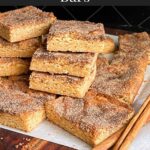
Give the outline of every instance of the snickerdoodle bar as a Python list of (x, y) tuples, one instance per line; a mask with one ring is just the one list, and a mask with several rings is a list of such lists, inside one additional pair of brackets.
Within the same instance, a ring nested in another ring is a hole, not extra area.
[(61, 52), (51, 52), (47, 51), (44, 47), (41, 47), (35, 52), (32, 58), (30, 69), (30, 70), (42, 72), (46, 72), (58, 74), (64, 74), (81, 77), (86, 77), (86, 76), (90, 75), (91, 71), (95, 64), (97, 59), (97, 53), (83, 53)]
[[(99, 23), (88, 22), (80, 21), (69, 21), (59, 20), (55, 22), (50, 29), (49, 32), (47, 39), (47, 50), (50, 51), (63, 51), (80, 52), (84, 52), (103, 53), (108, 53), (113, 51), (114, 49), (114, 44), (113, 40), (109, 41), (105, 35), (103, 24)], [(105, 49), (106, 43), (110, 44), (111, 43), (112, 45), (110, 49), (110, 47)]]
[(35, 7), (31, 6), (27, 6), (27, 7), (22, 8), (6, 12), (0, 14), (0, 36), (5, 39), (11, 42), (15, 42), (20, 41), (31, 38), (40, 36), (47, 33), (51, 25), (56, 19), (56, 17), (52, 14), (54, 13), (45, 12)]
[(49, 121), (51, 121), (59, 126), (63, 128), (67, 131), (78, 137), (86, 142), (91, 145), (94, 146), (98, 144), (126, 125), (130, 119), (133, 115), (133, 111), (132, 107), (114, 99), (110, 97), (98, 94), (96, 95), (98, 96), (93, 97), (91, 92), (91, 94), (88, 94), (89, 98), (88, 100), (86, 96), (82, 99), (67, 97), (61, 97), (57, 99), (50, 101), (49, 100), (46, 104), (46, 114)]
[(41, 121), (46, 118), (45, 112), (44, 105), (46, 101), (51, 100), (55, 98), (55, 95), (50, 94), (33, 90), (28, 89), (28, 76), (24, 75), (25, 76), (21, 76), (1, 77), (0, 80), (0, 124), (19, 129), (26, 131), (30, 131), (34, 129)]
[(25, 40), (18, 42), (11, 43), (7, 41), (2, 38), (0, 38), (0, 57), (14, 57), (27, 58), (32, 57), (33, 54), (37, 49), (40, 45), (41, 41), (40, 43), (40, 38), (34, 38), (26, 40)]
[(1, 57), (0, 58), (0, 76), (7, 76), (18, 75), (25, 74), (29, 71), (30, 59), (13, 58), (3, 57), (5, 58)]
[(93, 81), (95, 77), (96, 71), (96, 67), (95, 65), (91, 72), (91, 74), (85, 77), (78, 77), (66, 75), (53, 74), (38, 72), (33, 71), (31, 75), (30, 78), (29, 88), (36, 90), (47, 92), (55, 94), (65, 95), (75, 97), (81, 98), (85, 95)]

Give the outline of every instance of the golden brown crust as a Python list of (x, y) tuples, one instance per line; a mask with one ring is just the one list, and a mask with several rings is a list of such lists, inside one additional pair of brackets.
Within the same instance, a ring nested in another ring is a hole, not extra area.
[(45, 111), (42, 107), (41, 109), (37, 110), (38, 111), (24, 113), (20, 114), (12, 114), (1, 112), (0, 113), (0, 124), (5, 125), (10, 127), (19, 129), (24, 131), (29, 132), (31, 131), (39, 125), (39, 123), (40, 123), (46, 118)]
[(12, 43), (9, 42), (1, 38), (0, 39), (0, 57), (23, 57), (21, 58), (28, 57), (32, 57), (33, 54), (40, 45), (40, 38), (34, 38), (18, 42)]
[(43, 92), (38, 91), (29, 89), (29, 76), (27, 75), (21, 75), (19, 76), (15, 76), (5, 77), (1, 77), (0, 80), (0, 85), (4, 88), (8, 90), (17, 91), (21, 92), (26, 93), (35, 98), (40, 99), (40, 101), (44, 103), (46, 101), (49, 99), (54, 99), (55, 97), (55, 95), (51, 94), (50, 94)]
[(54, 13), (44, 12), (41, 10), (35, 7), (31, 6), (26, 6), (28, 7), (24, 7), (19, 9), (13, 10), (6, 12), (2, 13), (0, 16), (0, 24), (2, 24), (4, 26), (8, 27), (9, 29), (18, 28), (25, 26), (27, 26), (39, 23), (47, 22), (47, 20), (51, 19), (55, 19), (55, 16), (52, 14)]
[[(150, 44), (149, 39), (150, 41), (149, 35), (145, 32), (140, 33), (128, 34), (127, 34), (123, 36), (119, 36), (119, 40), (121, 52), (122, 51), (130, 52), (133, 51), (137, 52), (136, 51), (139, 51), (141, 51), (141, 53), (147, 53), (148, 55), (148, 63), (150, 63)], [(136, 49), (137, 50), (135, 51), (135, 50), (136, 47)]]
[(0, 68), (0, 76), (6, 76), (17, 75), (26, 74), (29, 70), (30, 59), (13, 58), (9, 58), (3, 57), (5, 58), (1, 57), (0, 60), (0, 65), (1, 63)]
[[(130, 103), (132, 103), (140, 87), (144, 77), (144, 72), (145, 72), (148, 61), (147, 54), (145, 53), (149, 50), (150, 46), (150, 43), (149, 38), (146, 33), (135, 33), (137, 34), (129, 35), (122, 35), (119, 41), (120, 42), (119, 44), (121, 49), (116, 53), (115, 53), (113, 58), (111, 62), (109, 64), (107, 61), (101, 65), (101, 58), (100, 60), (98, 59), (97, 73), (96, 78), (94, 82), (91, 87), (92, 91), (96, 91), (93, 93), (100, 93), (104, 94), (109, 95), (123, 101)], [(137, 47), (135, 43), (139, 43), (137, 44), (141, 46), (139, 47), (141, 48)], [(144, 38), (142, 40), (142, 38), (144, 34)], [(132, 40), (130, 39), (132, 36)]]
[(7, 40), (11, 42), (15, 42), (40, 36), (47, 33), (51, 24), (56, 20), (56, 17), (52, 14), (54, 13), (44, 12), (36, 7), (30, 6), (29, 6), (19, 9), (6, 12), (1, 14), (0, 17), (0, 36)]
[(146, 32), (142, 32), (140, 33), (136, 33), (130, 34), (120, 35), (119, 38), (119, 47), (121, 51), (130, 52), (130, 53), (135, 52), (139, 52), (137, 53), (141, 52), (145, 53), (146, 52), (150, 52), (150, 43), (149, 39), (150, 40), (149, 36)]
[(94, 65), (94, 68), (89, 76), (84, 77), (78, 77), (65, 75), (53, 74), (37, 72), (32, 72), (31, 76), (30, 77), (30, 82), (29, 87), (32, 89), (43, 91), (56, 94), (65, 95), (69, 96), (82, 98), (88, 90), (93, 81), (95, 77), (96, 72), (96, 68)]
[(52, 101), (48, 101), (46, 104), (46, 111), (48, 119), (53, 122), (67, 130), (73, 134), (79, 137), (83, 140), (87, 142), (92, 145), (96, 145), (103, 140), (118, 130), (127, 123), (130, 118), (132, 117), (133, 113), (133, 109), (127, 105), (109, 97), (105, 97), (104, 95), (98, 95), (92, 99), (81, 99), (66, 97), (61, 97)]
[[(92, 85), (90, 89), (86, 94), (86, 96), (82, 99), (73, 98), (65, 97), (61, 97), (51, 102), (47, 102), (46, 105), (46, 113), (49, 120), (60, 126), (83, 140), (91, 145), (96, 145), (117, 131), (125, 125), (133, 115), (133, 111), (131, 107), (128, 105), (114, 98), (113, 99), (113, 95), (102, 94), (101, 92), (97, 91), (97, 87)], [(103, 58), (99, 58), (98, 68), (109, 64), (107, 60)], [(97, 76), (95, 80), (95, 84), (101, 86), (101, 84), (98, 80)]]
[[(43, 47), (40, 47), (34, 54), (31, 63), (30, 69), (36, 71), (53, 73), (58, 74), (66, 74), (74, 76), (83, 77), (88, 76), (96, 62), (97, 56), (99, 54), (91, 53), (76, 53), (66, 52), (68, 53), (62, 52), (50, 52), (46, 51)], [(80, 70), (82, 71), (79, 71)]]
[(30, 131), (34, 129), (41, 121), (46, 118), (45, 112), (44, 105), (47, 100), (51, 100), (55, 98), (55, 95), (50, 94), (33, 90), (28, 89), (28, 76), (23, 75), (25, 76), (21, 76), (1, 77), (0, 80), (0, 95), (1, 93), (0, 102), (0, 124), (6, 125), (11, 127), (20, 129), (26, 131)]
[(72, 20), (68, 21), (62, 20), (57, 20), (50, 29), (49, 32), (50, 35), (55, 35), (72, 33), (76, 33), (77, 35), (81, 35), (81, 37), (86, 37), (90, 39), (98, 36), (104, 35), (105, 33), (103, 25), (104, 24), (91, 22), (85, 21), (76, 21)]
[(37, 111), (37, 110), (42, 108), (43, 107), (43, 103), (32, 97), (31, 97), (27, 94), (17, 91), (13, 91), (5, 89), (1, 89), (0, 92), (1, 96), (0, 101), (0, 111), (5, 113), (14, 114), (21, 114), (27, 112)]
[(111, 42), (107, 40), (106, 40), (104, 28), (102, 24), (101, 23), (97, 23), (78, 21), (64, 21), (58, 20), (60, 21), (56, 21), (52, 26), (49, 31), (49, 34), (47, 38), (47, 50), (52, 51), (63, 51), (82, 52), (89, 52), (106, 53), (111, 52), (114, 50), (112, 49), (107, 49), (105, 52), (104, 46), (106, 42)]
[(144, 77), (144, 73), (147, 65), (147, 57), (144, 56), (140, 58), (137, 59), (140, 61), (135, 60), (132, 58), (128, 58), (127, 56), (123, 56), (119, 54), (118, 53), (118, 57), (117, 54), (112, 61), (111, 64), (106, 63), (105, 65), (101, 65), (97, 67), (97, 73), (96, 78), (94, 82), (91, 87), (92, 90), (96, 91), (96, 93), (100, 93), (109, 95), (115, 97), (119, 99), (127, 102), (132, 103), (133, 101), (134, 96), (137, 94), (137, 90), (138, 90), (142, 82)]
[(21, 92), (26, 93), (29, 88), (28, 87), (28, 76), (26, 75), (19, 75), (21, 76), (16, 76), (2, 77), (0, 79), (0, 85), (4, 88), (8, 90), (12, 90), (23, 91)]
[(3, 57), (5, 58), (0, 58), (0, 63), (6, 63), (13, 62), (11, 63), (16, 62), (21, 62), (22, 60), (22, 63), (24, 59), (27, 63), (28, 61), (29, 63), (30, 59), (26, 59), (16, 58), (11, 58)]

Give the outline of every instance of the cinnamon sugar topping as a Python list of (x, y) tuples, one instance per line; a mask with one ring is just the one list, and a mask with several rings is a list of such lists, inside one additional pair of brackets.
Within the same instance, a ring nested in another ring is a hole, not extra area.
[(146, 52), (150, 51), (150, 42), (149, 35), (145, 32), (141, 32), (143, 33), (138, 33), (130, 34), (120, 35), (119, 38), (119, 46), (121, 51), (124, 51), (132, 53), (133, 51), (140, 52)]
[(84, 21), (77, 21), (71, 20), (69, 21), (60, 20), (56, 21), (50, 29), (49, 32), (50, 35), (68, 34), (72, 33), (71, 34), (74, 36), (78, 36), (80, 38), (82, 37), (88, 39), (102, 38), (104, 38), (104, 35), (105, 33), (103, 24), (99, 23), (94, 23), (86, 21), (82, 22)]
[(39, 110), (37, 109), (42, 109), (43, 107), (43, 103), (38, 99), (36, 99), (32, 97), (27, 94), (17, 91), (15, 91), (0, 89), (0, 96), (1, 94), (0, 101), (0, 111), (5, 112), (12, 114), (20, 114), (25, 112), (34, 111)]
[(52, 63), (53, 61), (57, 61), (59, 62), (63, 60), (64, 64), (65, 62), (68, 63), (90, 63), (97, 54), (93, 53), (82, 53), (78, 52), (74, 53), (70, 52), (64, 53), (66, 52), (51, 52), (47, 51), (42, 47), (40, 48), (34, 53), (33, 58), (34, 60), (34, 58), (37, 59), (35, 58), (42, 59), (48, 59), (48, 61)]
[[(100, 93), (110, 95), (110, 96), (119, 98), (126, 101), (130, 101), (131, 95), (131, 94), (136, 95), (137, 88), (138, 88), (142, 81), (144, 74), (145, 69), (147, 65), (147, 56), (146, 52), (150, 49), (150, 40), (147, 33), (135, 33), (137, 34), (127, 35), (121, 36), (119, 41), (120, 43), (120, 49), (114, 56), (111, 62), (110, 63), (106, 63), (102, 65), (99, 62), (101, 61), (99, 58), (98, 63), (97, 72), (96, 78), (94, 82), (90, 88), (98, 93)], [(135, 45), (138, 43), (139, 47)]]
[(10, 77), (0, 78), (0, 96), (1, 94), (0, 101), (0, 111), (2, 112), (6, 112), (12, 114), (19, 114), (31, 111), (35, 111), (39, 109), (43, 109), (44, 108), (44, 104), (47, 100), (51, 100), (56, 97), (52, 94), (50, 94), (33, 90), (30, 90), (28, 87), (28, 77), (26, 76), (13, 76), (15, 77)]
[(52, 104), (50, 105), (60, 117), (64, 117), (67, 120), (71, 121), (71, 122), (76, 124), (78, 127), (87, 132), (93, 132), (97, 131), (101, 128), (110, 129), (116, 127), (116, 126), (124, 124), (129, 117), (132, 113), (132, 109), (129, 107), (128, 109), (124, 107), (120, 106), (118, 106), (108, 101), (104, 97), (100, 97), (91, 102), (92, 101), (81, 100), (83, 99), (78, 99), (67, 97), (62, 97), (52, 102), (49, 102)]
[(35, 7), (31, 6), (28, 6), (20, 9), (9, 11), (5, 13), (2, 13), (0, 16), (0, 22), (3, 26), (4, 25), (10, 28), (11, 28), (19, 26), (33, 24), (31, 25), (38, 23), (46, 21), (50, 21), (50, 19), (55, 19), (54, 15), (52, 14), (54, 13), (44, 12), (41, 10)]

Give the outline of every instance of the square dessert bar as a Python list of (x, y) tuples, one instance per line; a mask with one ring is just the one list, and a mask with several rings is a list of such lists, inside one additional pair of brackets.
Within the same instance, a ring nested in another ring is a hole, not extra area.
[(55, 15), (54, 17), (53, 13), (45, 12), (35, 7), (31, 6), (26, 6), (28, 7), (21, 8), (19, 9), (6, 12), (0, 14), (0, 36), (5, 39), (11, 42), (15, 42), (20, 41), (31, 38), (40, 36), (47, 33), (51, 24), (56, 20)]
[(4, 90), (1, 89), (0, 92), (1, 97), (0, 98), (0, 124), (20, 129), (26, 131), (30, 131), (34, 128), (44, 119), (45, 119), (45, 112), (43, 104), (38, 100), (30, 96), (29, 95), (18, 91)]
[(145, 32), (141, 32), (143, 33), (138, 33), (130, 34), (120, 35), (119, 38), (119, 44), (120, 42), (119, 46), (121, 51), (125, 51), (127, 52), (131, 51), (130, 52), (134, 51), (138, 52), (136, 51), (141, 51), (141, 50), (146, 53), (148, 54), (148, 65), (150, 62), (150, 40), (149, 35)]
[(47, 50), (50, 51), (63, 51), (82, 52), (107, 53), (113, 50), (111, 49), (104, 49), (104, 44), (107, 40), (106, 36), (105, 38), (105, 33), (104, 29), (103, 24), (99, 23), (95, 24), (97, 23), (78, 21), (69, 21), (57, 20), (52, 26), (49, 31), (49, 34), (47, 38)]
[(18, 42), (11, 43), (1, 38), (0, 39), (0, 57), (21, 57), (23, 58), (32, 57), (33, 54), (37, 49), (40, 45), (41, 42), (39, 37), (35, 38), (33, 38), (31, 39), (25, 40)]
[(130, 106), (118, 101), (117, 100), (110, 97), (106, 97), (102, 95), (97, 94), (97, 96), (93, 97), (92, 96), (92, 95), (87, 94), (91, 97), (87, 101), (88, 96), (87, 98), (86, 95), (84, 99), (73, 98), (69, 97), (60, 97), (54, 100), (46, 102), (46, 113), (48, 120), (52, 121), (54, 123), (63, 128), (67, 131), (78, 137), (86, 142), (91, 145), (94, 146), (98, 144), (126, 125), (130, 119), (133, 115), (133, 110)]
[(29, 69), (30, 61), (30, 59), (13, 58), (9, 58), (5, 57), (6, 58), (1, 57), (0, 60), (0, 76), (6, 76), (19, 75), (28, 73)]
[(95, 77), (96, 71), (96, 65), (89, 76), (83, 77), (79, 77), (64, 75), (53, 74), (37, 72), (32, 72), (31, 76), (30, 77), (29, 88), (36, 90), (52, 93), (56, 94), (65, 95), (73, 97), (77, 97), (80, 98), (84, 97), (85, 93), (87, 92)]
[[(144, 75), (148, 62), (147, 52), (150, 48), (150, 41), (148, 36), (145, 36), (148, 38), (146, 42), (146, 40), (141, 37), (143, 37), (143, 33), (135, 33), (137, 34), (133, 34), (121, 36), (121, 38), (119, 41), (120, 48), (117, 53), (115, 53), (111, 61), (109, 63), (108, 60), (102, 65), (102, 60), (99, 58), (97, 61), (97, 72), (96, 77), (91, 87), (90, 88), (95, 90), (96, 92), (108, 95), (122, 101), (132, 104), (136, 95), (137, 95), (139, 89), (143, 81), (144, 77)], [(136, 46), (140, 44), (140, 48)]]
[(50, 94), (33, 90), (28, 89), (28, 76), (13, 76), (11, 77), (6, 77), (0, 78), (0, 96), (1, 94), (0, 101), (0, 124), (5, 125), (26, 131), (30, 131), (34, 129), (42, 120), (46, 118), (45, 112), (44, 105), (47, 100), (51, 100), (55, 98), (55, 95)]
[(119, 35), (119, 48), (121, 51), (128, 52), (138, 52), (143, 51), (150, 52), (150, 38), (148, 34), (149, 33), (144, 32), (140, 32), (142, 33), (135, 33), (131, 34)]
[(97, 56), (99, 54), (95, 53), (83, 53), (61, 52), (50, 52), (45, 49), (42, 47), (35, 52), (32, 58), (30, 69), (30, 70), (42, 72), (46, 72), (58, 74), (64, 74), (81, 77), (85, 77), (90, 75), (91, 73), (91, 71), (94, 66), (96, 62)]
[(96, 77), (93, 83), (90, 88), (91, 89), (92, 89), (98, 93), (108, 95), (118, 100), (131, 104), (133, 103), (134, 99), (137, 94), (140, 87), (142, 83), (144, 78), (144, 74), (146, 69), (147, 63), (147, 57), (144, 55), (139, 56), (139, 54), (137, 55), (127, 54), (117, 53), (119, 54), (115, 54), (113, 59), (112, 59), (111, 63), (107, 63), (103, 65), (101, 65), (101, 60), (98, 60), (97, 67), (97, 72)]
[(36, 91), (36, 90), (29, 89), (29, 75), (18, 75), (20, 76), (15, 76), (1, 77), (0, 80), (0, 85), (4, 88), (11, 90), (20, 91), (24, 93), (28, 93), (29, 95), (39, 99), (40, 97), (40, 100), (44, 102), (45, 100), (55, 98), (55, 95), (54, 94), (50, 94), (45, 92)]

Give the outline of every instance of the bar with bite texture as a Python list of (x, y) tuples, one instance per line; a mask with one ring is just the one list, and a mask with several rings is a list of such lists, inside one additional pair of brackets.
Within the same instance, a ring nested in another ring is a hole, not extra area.
[[(84, 52), (103, 53), (108, 53), (113, 51), (114, 49), (114, 44), (112, 40), (108, 39), (105, 35), (103, 24), (99, 23), (95, 24), (97, 23), (78, 21), (69, 21), (57, 20), (50, 29), (49, 32), (47, 39), (47, 50), (50, 51), (63, 51), (80, 52)], [(113, 45), (108, 48), (106, 46), (106, 50), (104, 47), (105, 47), (107, 42)]]
[(0, 38), (0, 57), (12, 57), (27, 58), (32, 57), (33, 54), (37, 49), (40, 45), (41, 42), (39, 36), (38, 38), (34, 38), (26, 40), (25, 40), (18, 42), (11, 43), (7, 41), (2, 38)]
[(24, 75), (25, 76), (16, 76), (6, 77), (0, 78), (0, 96), (1, 94), (0, 101), (0, 124), (19, 129), (26, 131), (32, 131), (39, 123), (43, 121), (46, 117), (44, 106), (44, 105), (47, 100), (51, 100), (55, 98), (55, 95), (50, 94), (33, 90), (28, 89), (28, 76)]
[(30, 77), (30, 81), (29, 88), (36, 90), (52, 93), (57, 94), (64, 95), (81, 98), (84, 97), (85, 94), (88, 90), (90, 86), (95, 78), (96, 70), (96, 66), (93, 67), (91, 74), (85, 77), (78, 77), (65, 75), (53, 74), (38, 72), (32, 72), (31, 76)]
[(46, 106), (46, 114), (48, 119), (59, 126), (63, 128), (69, 132), (83, 140), (89, 144), (93, 146), (97, 145), (98, 144), (117, 131), (126, 125), (131, 117), (133, 116), (133, 108), (128, 105), (110, 97), (98, 94), (95, 98), (91, 95), (90, 99), (86, 100), (87, 96), (83, 99), (74, 98), (68, 97), (61, 97), (57, 99), (51, 101), (47, 101)]
[(45, 51), (47, 50), (43, 47), (41, 47), (35, 52), (32, 58), (30, 69), (30, 70), (42, 72), (46, 72), (58, 74), (64, 74), (81, 77), (85, 77), (90, 75), (91, 73), (91, 71), (95, 64), (97, 59), (97, 53), (78, 53), (66, 52), (68, 53), (62, 52), (53, 52)]
[(19, 75), (28, 73), (29, 69), (30, 61), (30, 59), (13, 58), (2, 57), (0, 59), (0, 76), (6, 76)]
[(56, 17), (52, 14), (54, 13), (44, 12), (36, 7), (30, 6), (28, 6), (26, 7), (6, 12), (0, 14), (0, 36), (10, 42), (15, 42), (20, 41), (31, 38), (40, 36), (47, 33), (51, 24), (56, 20)]

